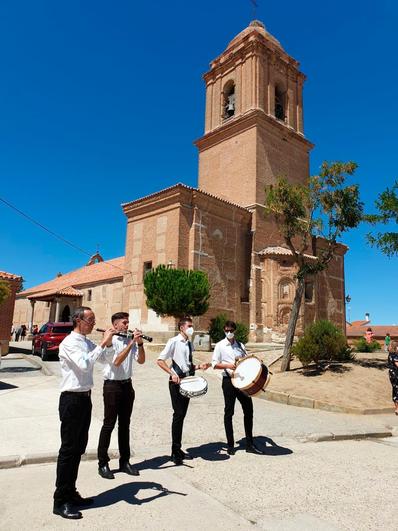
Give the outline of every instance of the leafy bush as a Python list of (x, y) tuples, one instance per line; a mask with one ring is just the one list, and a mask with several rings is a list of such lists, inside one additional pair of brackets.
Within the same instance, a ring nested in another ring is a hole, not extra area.
[(327, 320), (320, 320), (310, 325), (305, 331), (304, 335), (292, 348), (292, 352), (300, 361), (305, 366), (312, 362), (318, 364), (322, 361), (348, 361), (353, 358), (351, 349), (348, 345), (345, 336), (337, 327)]
[(364, 337), (362, 337), (360, 338), (354, 342), (354, 347), (357, 352), (362, 352), (366, 353), (369, 352), (373, 352), (381, 348), (378, 342), (374, 340), (370, 343), (368, 343)]
[(11, 290), (8, 282), (4, 281), (0, 281), (0, 304), (1, 304), (10, 296), (11, 292)]
[[(208, 331), (212, 341), (216, 343), (217, 342), (225, 338), (225, 334), (223, 329), (226, 321), (228, 320), (227, 314), (218, 314), (215, 318), (211, 319)], [(240, 322), (236, 322), (237, 328), (235, 332), (235, 338), (240, 342), (244, 344), (248, 341), (249, 330), (247, 326)]]
[(204, 314), (207, 310), (209, 305), (210, 289), (207, 274), (201, 271), (195, 270), (178, 269), (168, 268), (164, 265), (160, 265), (146, 274), (144, 280), (144, 291), (147, 298), (146, 303), (148, 307), (152, 309), (159, 315), (163, 316), (167, 315), (179, 318), (185, 315), (196, 316)]

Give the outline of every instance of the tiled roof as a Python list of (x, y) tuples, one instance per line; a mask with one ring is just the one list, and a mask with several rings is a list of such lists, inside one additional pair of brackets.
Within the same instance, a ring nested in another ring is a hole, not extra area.
[(84, 295), (83, 291), (75, 289), (74, 287), (65, 287), (67, 288), (62, 288), (58, 290), (56, 289), (50, 289), (43, 291), (35, 292), (28, 296), (29, 299), (38, 299), (55, 296), (62, 296), (79, 297)]
[(366, 320), (359, 320), (355, 321), (350, 322), (352, 323), (347, 323), (347, 326), (351, 327), (364, 326), (369, 325), (370, 321)]
[(186, 185), (182, 183), (178, 183), (162, 190), (143, 197), (137, 199), (130, 202), (124, 203), (121, 205), (123, 208), (146, 200), (154, 198), (161, 195), (166, 192), (170, 191), (179, 187), (181, 187), (187, 190), (198, 192), (206, 196), (211, 197), (222, 202), (243, 210), (248, 211), (248, 209), (242, 206), (220, 197), (216, 196), (198, 188), (191, 187)]
[(14, 274), (9, 273), (4, 271), (0, 271), (0, 279), (11, 280), (21, 280), (22, 277)]
[[(124, 268), (124, 257), (120, 257), (111, 260), (95, 263), (57, 277), (54, 279), (20, 292), (17, 297), (23, 296), (27, 297), (34, 294), (44, 293), (58, 293), (63, 290), (68, 290), (89, 284), (122, 278), (124, 273), (127, 272)], [(70, 291), (64, 293), (67, 294), (73, 293)]]
[[(259, 255), (264, 256), (293, 256), (293, 254), (291, 250), (280, 246), (270, 246), (258, 252)], [(305, 257), (316, 261), (317, 257), (312, 255), (304, 254), (304, 258)]]
[[(391, 337), (398, 338), (398, 325), (373, 325), (369, 327), (371, 328), (375, 336), (380, 339), (385, 337), (388, 332)], [(359, 326), (346, 326), (346, 333), (347, 337), (352, 338), (363, 337), (366, 331), (367, 327)]]

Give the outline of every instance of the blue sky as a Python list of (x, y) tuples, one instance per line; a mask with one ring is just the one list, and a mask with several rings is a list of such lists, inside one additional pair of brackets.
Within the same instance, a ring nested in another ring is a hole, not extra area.
[[(105, 259), (124, 255), (125, 221), (120, 204), (182, 181), (194, 187), (197, 183), (197, 153), (192, 141), (202, 136), (204, 123), (204, 84), (201, 77), (210, 63), (253, 18), (249, 0), (147, 2), (90, 0), (79, 1), (5, 0), (0, 4), (0, 160), (1, 196), (67, 239), (91, 253), (98, 246)], [(398, 106), (397, 40), (398, 6), (396, 0), (304, 1), (267, 2), (259, 0), (258, 17), (291, 55), (299, 61), (307, 79), (304, 95), (304, 121), (306, 137), (316, 144), (311, 156), (311, 173), (316, 173), (323, 160), (354, 160), (360, 165), (354, 180), (359, 183), (367, 210), (372, 210), (375, 197), (398, 177), (396, 166)], [(57, 240), (0, 203), (0, 269), (23, 275), (26, 288), (83, 265), (88, 258)], [(369, 311), (373, 324), (398, 323), (396, 281), (398, 259), (389, 259), (365, 244), (366, 227), (362, 227), (343, 238), (350, 250), (346, 257), (346, 290), (351, 296), (351, 319), (360, 319)]]

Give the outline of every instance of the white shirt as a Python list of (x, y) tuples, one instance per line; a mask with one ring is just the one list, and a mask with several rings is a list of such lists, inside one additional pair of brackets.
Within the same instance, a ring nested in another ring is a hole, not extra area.
[(60, 343), (59, 350), (59, 359), (61, 367), (62, 378), (60, 386), (62, 391), (89, 391), (93, 386), (93, 369), (95, 361), (101, 356), (113, 354), (113, 347), (104, 347), (98, 346), (85, 336), (73, 331)]
[[(212, 359), (212, 363), (213, 369), (216, 364), (223, 363), (234, 364), (237, 358), (241, 358), (247, 355), (246, 349), (242, 343), (238, 343), (234, 338), (234, 342), (231, 344), (229, 340), (226, 338), (216, 343)], [(233, 372), (231, 369), (225, 369), (223, 370), (229, 374)], [(225, 372), (223, 376), (226, 376)]]
[[(190, 350), (188, 344), (188, 342), (182, 334), (178, 334), (178, 335), (168, 340), (167, 344), (157, 359), (165, 360), (170, 359), (174, 361), (184, 373), (188, 373), (190, 369), (190, 364), (189, 360), (190, 354)], [(191, 343), (192, 353), (193, 351), (193, 347)], [(176, 373), (172, 368), (171, 370)]]
[(123, 362), (118, 367), (113, 364), (116, 358), (127, 346), (130, 340), (128, 338), (117, 336), (113, 336), (112, 340), (113, 352), (111, 356), (107, 354), (104, 360), (105, 364), (103, 375), (105, 380), (125, 380), (132, 377), (133, 359), (138, 360), (138, 351), (136, 343), (134, 343), (129, 353)]

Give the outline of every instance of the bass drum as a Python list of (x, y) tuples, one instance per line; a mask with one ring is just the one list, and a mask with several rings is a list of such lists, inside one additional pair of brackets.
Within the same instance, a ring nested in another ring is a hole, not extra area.
[(232, 384), (238, 389), (249, 396), (253, 396), (257, 394), (261, 391), (264, 391), (270, 380), (270, 373), (268, 369), (256, 355), (249, 355), (237, 361), (236, 367), (231, 377)]

